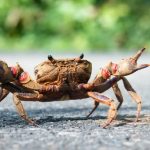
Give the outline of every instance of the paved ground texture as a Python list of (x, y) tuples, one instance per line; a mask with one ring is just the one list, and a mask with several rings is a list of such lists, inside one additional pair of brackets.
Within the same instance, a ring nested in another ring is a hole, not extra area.
[[(106, 130), (98, 126), (105, 122), (107, 114), (108, 107), (101, 105), (89, 119), (84, 119), (93, 106), (93, 102), (92, 99), (88, 99), (76, 101), (54, 102), (49, 103), (31, 102), (23, 102), (25, 108), (29, 116), (36, 119), (39, 126), (35, 127), (29, 125), (22, 120), (20, 118), (16, 111), (15, 107), (12, 101), (12, 96), (11, 94), (4, 100), (0, 104), (0, 150), (32, 150), (39, 150), (43, 149), (48, 150), (107, 150), (133, 149), (138, 150), (148, 150), (150, 146), (150, 81), (149, 77), (150, 72), (150, 67), (127, 77), (134, 87), (142, 97), (142, 105), (143, 107), (141, 115), (141, 119), (139, 123), (135, 124), (133, 122), (135, 118), (136, 110), (136, 105), (125, 90), (121, 82), (119, 83), (124, 97), (124, 103), (118, 114), (117, 120), (112, 123)], [(1, 54), (0, 59), (7, 61), (9, 65), (13, 65), (18, 62), (27, 70), (33, 75), (33, 70), (34, 66), (46, 58), (48, 54), (44, 53), (45, 54)], [(116, 61), (116, 60), (128, 56), (123, 54), (88, 54), (84, 57), (93, 62), (93, 73), (91, 79), (92, 80), (100, 68), (110, 60)], [(140, 60), (140, 62), (150, 62), (150, 55), (146, 54)], [(115, 99), (115, 97), (111, 89), (104, 94)], [(72, 57), (78, 55), (73, 53), (72, 55), (63, 55), (65, 57)], [(54, 56), (59, 58), (63, 56), (58, 54)]]

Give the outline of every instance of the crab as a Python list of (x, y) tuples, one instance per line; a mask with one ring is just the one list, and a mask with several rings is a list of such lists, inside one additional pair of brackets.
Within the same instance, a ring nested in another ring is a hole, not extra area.
[[(83, 53), (80, 57), (71, 59), (61, 59), (55, 60), (50, 54), (47, 60), (41, 63), (35, 67), (35, 74), (36, 80), (31, 79), (30, 75), (22, 69), (22, 67), (18, 64), (14, 67), (9, 67), (4, 61), (0, 61), (0, 80), (1, 84), (0, 97), (0, 102), (7, 96), (9, 92), (13, 93), (13, 100), (16, 107), (20, 116), (30, 124), (36, 125), (35, 121), (29, 118), (21, 102), (22, 101), (34, 101), (47, 102), (67, 100), (76, 100), (83, 99), (91, 97), (95, 101), (95, 106), (87, 117), (91, 115), (97, 107), (99, 103), (109, 106), (108, 117), (107, 121), (103, 125), (104, 128), (108, 126), (116, 117), (117, 113), (117, 109), (119, 109), (123, 101), (123, 98), (120, 90), (117, 84), (118, 80), (122, 80), (126, 89), (133, 98), (138, 104), (138, 108), (137, 110), (138, 114), (136, 118), (138, 119), (140, 113), (141, 107), (141, 98), (132, 87), (128, 81), (124, 76), (126, 76), (146, 67), (150, 66), (150, 64), (144, 64), (138, 65), (137, 62), (138, 58), (140, 57), (144, 50), (144, 48), (135, 55), (127, 59), (122, 60), (116, 64), (111, 62), (101, 69), (93, 81), (89, 83), (87, 82), (90, 78), (92, 69), (92, 64), (88, 61), (83, 59)], [(102, 93), (107, 90), (112, 87), (117, 98), (120, 103), (117, 107), (113, 99), (101, 94)], [(109, 78), (113, 75), (113, 78)]]

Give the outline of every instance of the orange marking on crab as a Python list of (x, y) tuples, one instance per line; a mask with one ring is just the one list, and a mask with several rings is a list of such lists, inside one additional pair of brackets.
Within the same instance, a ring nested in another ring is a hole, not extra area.
[(18, 71), (16, 67), (11, 67), (11, 71), (14, 77), (15, 76), (16, 76), (18, 72)]
[(19, 78), (19, 82), (22, 83), (28, 83), (26, 82), (30, 81), (30, 77), (28, 73), (27, 72), (23, 72), (23, 74), (22, 72)]
[(113, 74), (117, 72), (118, 68), (118, 65), (114, 63), (112, 65), (112, 72)]
[(111, 74), (109, 70), (105, 68), (102, 68), (101, 73), (103, 78), (106, 79), (110, 78)]

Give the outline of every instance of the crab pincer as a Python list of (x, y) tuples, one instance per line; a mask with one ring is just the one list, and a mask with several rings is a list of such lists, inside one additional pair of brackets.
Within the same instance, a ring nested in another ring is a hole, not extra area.
[(137, 71), (145, 68), (150, 66), (150, 64), (140, 64), (136, 63), (138, 62), (138, 60), (145, 50), (145, 48), (143, 48), (140, 50), (134, 55), (133, 56), (126, 59), (122, 59), (121, 61), (116, 64), (112, 63), (111, 68), (112, 66), (111, 73), (112, 71), (112, 75), (117, 76), (126, 76), (131, 74)]

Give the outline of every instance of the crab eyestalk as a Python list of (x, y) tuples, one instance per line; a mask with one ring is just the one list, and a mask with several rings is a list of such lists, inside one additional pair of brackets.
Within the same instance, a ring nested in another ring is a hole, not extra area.
[(53, 59), (52, 55), (48, 55), (48, 60), (52, 62), (54, 64), (56, 62), (54, 58)]
[(82, 53), (79, 58), (82, 59), (84, 58), (84, 54)]
[(53, 59), (52, 55), (48, 55), (48, 60), (51, 60), (49, 61), (53, 60)]
[(80, 62), (84, 57), (84, 55), (83, 52), (80, 56), (74, 59), (76, 62)]

